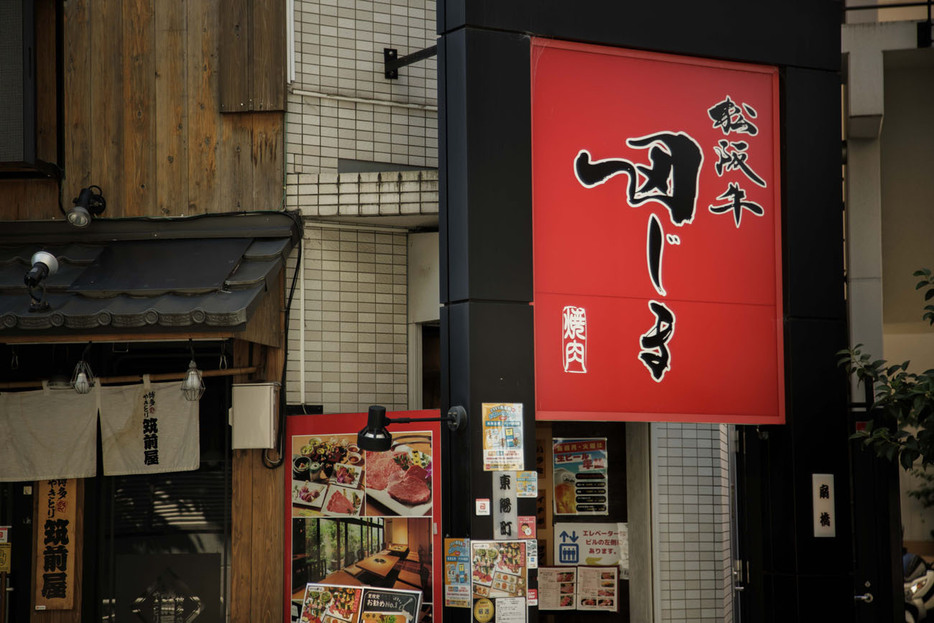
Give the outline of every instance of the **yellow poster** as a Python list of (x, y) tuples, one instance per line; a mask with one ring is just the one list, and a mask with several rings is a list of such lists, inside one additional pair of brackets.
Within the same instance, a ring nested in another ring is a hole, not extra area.
[(0, 543), (0, 573), (11, 573), (11, 543)]
[(484, 471), (524, 471), (523, 428), (523, 403), (482, 403), (483, 453)]

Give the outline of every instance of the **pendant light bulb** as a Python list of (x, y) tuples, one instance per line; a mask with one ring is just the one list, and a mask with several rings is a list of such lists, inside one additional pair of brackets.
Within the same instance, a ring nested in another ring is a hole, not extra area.
[(86, 394), (90, 392), (91, 388), (94, 384), (95, 378), (88, 363), (82, 359), (77, 364), (71, 380), (71, 384), (75, 391), (80, 394)]
[(205, 387), (203, 382), (201, 373), (198, 369), (193, 358), (190, 362), (188, 371), (182, 383), (181, 390), (184, 393), (186, 400), (194, 402), (199, 400), (205, 391)]

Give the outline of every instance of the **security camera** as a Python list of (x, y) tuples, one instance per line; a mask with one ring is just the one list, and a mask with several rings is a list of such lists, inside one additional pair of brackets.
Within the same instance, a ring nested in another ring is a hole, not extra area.
[(24, 281), (29, 288), (36, 288), (43, 280), (57, 272), (59, 265), (55, 256), (45, 251), (38, 251), (32, 256), (31, 260), (32, 266), (25, 276)]

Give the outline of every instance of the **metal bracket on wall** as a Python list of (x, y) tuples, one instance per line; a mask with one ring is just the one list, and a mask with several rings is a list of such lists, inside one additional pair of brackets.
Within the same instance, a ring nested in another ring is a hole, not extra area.
[(387, 79), (398, 79), (398, 70), (402, 67), (437, 55), (437, 46), (431, 46), (403, 57), (399, 58), (397, 49), (391, 48), (384, 48), (383, 52), (384, 60), (384, 77)]

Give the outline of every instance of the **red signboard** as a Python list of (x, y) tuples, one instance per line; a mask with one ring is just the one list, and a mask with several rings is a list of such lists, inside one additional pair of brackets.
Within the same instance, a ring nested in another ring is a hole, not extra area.
[(536, 413), (537, 419), (784, 423), (778, 75), (776, 68), (713, 61), (554, 41), (532, 40), (532, 127)]

